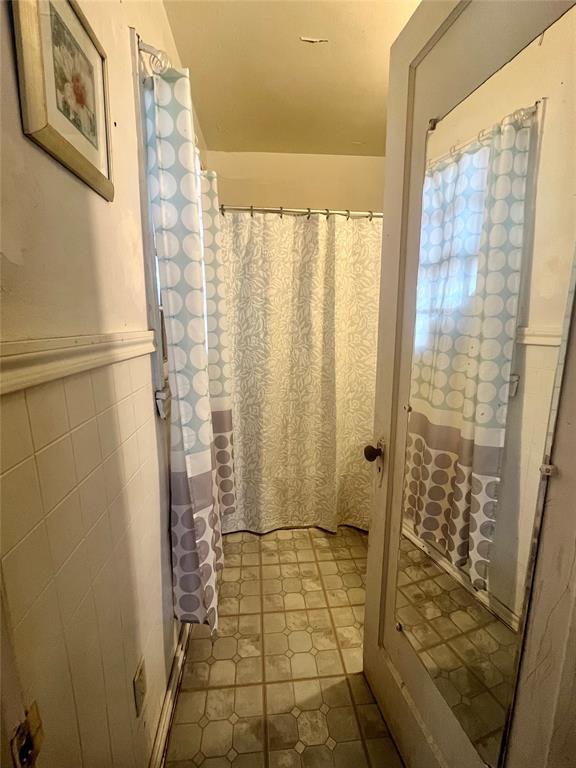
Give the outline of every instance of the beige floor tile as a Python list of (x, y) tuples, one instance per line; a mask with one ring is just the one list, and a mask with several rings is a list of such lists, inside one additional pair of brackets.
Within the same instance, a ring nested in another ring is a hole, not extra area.
[(357, 705), (374, 703), (374, 698), (366, 680), (363, 674), (357, 673), (358, 674), (349, 675), (348, 680), (354, 701)]
[(368, 764), (363, 745), (361, 741), (352, 741), (350, 742), (337, 744), (334, 749), (333, 755), (334, 763), (334, 768), (347, 768), (352, 765), (355, 768), (368, 768)]
[(205, 714), (209, 720), (220, 720), (229, 718), (234, 713), (234, 688), (229, 688), (225, 689), (211, 690), (207, 692)]
[(253, 718), (243, 718), (234, 724), (233, 735), (233, 745), (235, 750), (240, 753), (252, 753), (261, 751), (264, 747), (263, 742), (263, 719), (258, 717)]
[(236, 685), (244, 685), (250, 683), (257, 683), (263, 681), (263, 674), (262, 657), (256, 658), (244, 658), (237, 662), (236, 667)]
[(382, 739), (370, 739), (366, 741), (366, 745), (369, 757), (371, 768), (404, 768), (401, 759), (392, 740), (388, 738)]
[(224, 756), (229, 752), (232, 746), (233, 725), (226, 721), (215, 721), (207, 724), (203, 729), (201, 745), (201, 751), (208, 757)]
[(202, 731), (198, 725), (186, 723), (184, 724), (177, 724), (173, 726), (171, 731), (167, 755), (167, 759), (171, 761), (192, 759), (197, 753), (200, 747)]
[(191, 692), (183, 691), (179, 693), (175, 715), (175, 723), (197, 723), (203, 715), (205, 710), (206, 696), (206, 691), (195, 691)]
[(381, 738), (389, 735), (388, 731), (381, 714), (376, 704), (367, 704), (357, 706), (357, 711), (360, 722), (362, 733), (365, 739), (372, 739)]
[(301, 768), (302, 764), (300, 754), (291, 748), (287, 750), (269, 751), (269, 764), (270, 768)]
[[(354, 711), (351, 706), (344, 706), (330, 709), (326, 714), (328, 729), (330, 736), (337, 742), (354, 741), (360, 739), (360, 734)], [(371, 707), (376, 705), (367, 705)]]
[(346, 674), (354, 674), (362, 672), (363, 666), (363, 648), (350, 648), (348, 649), (341, 649), (341, 653), (343, 658)]
[[(305, 529), (277, 531), (261, 537), (244, 533), (224, 536), (226, 559), (219, 601), (220, 617), (218, 632), (212, 637), (208, 627), (193, 626), (170, 744), (169, 768), (265, 768), (309, 768), (368, 768), (379, 755), (385, 755), (391, 767), (396, 768), (394, 747), (361, 671), (365, 590), (366, 538), (352, 528), (340, 528), (337, 534)], [(424, 567), (418, 574), (425, 583), (420, 604), (426, 604), (441, 588)], [(453, 611), (468, 610), (462, 602), (453, 601)], [(406, 556), (411, 568), (422, 568), (422, 563)], [(418, 612), (414, 623), (424, 624), (424, 617)], [(438, 646), (445, 636), (438, 632)]]
[(234, 711), (240, 717), (261, 717), (263, 714), (263, 689), (259, 684), (254, 686), (238, 687), (235, 690), (235, 698)]
[[(329, 676), (343, 674), (344, 670), (342, 666), (342, 662), (338, 650), (321, 650), (316, 655), (316, 663), (319, 675), (324, 676)], [(346, 658), (344, 662), (346, 665)]]
[(290, 712), (295, 705), (294, 691), (292, 682), (282, 682), (278, 683), (273, 683), (266, 685), (266, 706), (268, 714), (278, 714)]

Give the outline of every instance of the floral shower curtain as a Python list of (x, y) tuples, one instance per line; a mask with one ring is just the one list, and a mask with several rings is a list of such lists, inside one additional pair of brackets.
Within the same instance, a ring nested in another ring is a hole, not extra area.
[(535, 108), (515, 113), (488, 132), (485, 138), (468, 145), (457, 154), (435, 163), (427, 170), (424, 185), (416, 319), (403, 510), (418, 536), (440, 548), (452, 563), (466, 572), (475, 588), (486, 589), (491, 546), (498, 512), (498, 495), (505, 441), (511, 366), (514, 349), (525, 232), (524, 223), (527, 189), (531, 183), (534, 147)]
[(223, 515), (223, 531), (246, 529), (259, 533), (282, 527), (319, 526), (333, 532), (341, 522), (367, 529), (371, 500), (372, 471), (363, 459), (362, 447), (372, 440), (374, 409), (381, 232), (381, 221), (320, 215), (297, 216), (227, 211), (222, 219), (230, 346), (234, 363), (233, 409), (235, 429), (235, 468), (237, 480), (237, 503), (235, 509)]
[(234, 474), (230, 445), (232, 441), (229, 358), (226, 335), (226, 306), (221, 272), (220, 239), (217, 194), (214, 175), (200, 173), (195, 144), (188, 70), (171, 70), (146, 80), (144, 88), (148, 157), (148, 192), (153, 221), (161, 299), (165, 320), (170, 388), (172, 397), (170, 433), (171, 441), (170, 462), (172, 558), (174, 611), (179, 620), (217, 626), (217, 597), (216, 574), (222, 567), (221, 511), (234, 509)]

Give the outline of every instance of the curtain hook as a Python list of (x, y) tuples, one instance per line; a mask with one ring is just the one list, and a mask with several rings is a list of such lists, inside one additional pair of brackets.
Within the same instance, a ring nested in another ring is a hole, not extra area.
[(254, 215), (254, 209), (252, 204), (250, 207), (250, 215), (252, 219)]
[(456, 152), (456, 145), (452, 145), (450, 149), (450, 156), (453, 157), (455, 156)]
[(280, 207), (280, 217), (282, 220), (283, 216), (283, 207)]
[(329, 209), (327, 207), (325, 210), (326, 219), (328, 220), (330, 213)]
[(311, 209), (309, 208), (308, 207), (307, 220), (310, 220), (311, 216)]
[(369, 221), (372, 222), (373, 218), (373, 211), (369, 211)]
[(349, 220), (350, 219), (350, 215), (351, 213), (349, 209), (346, 209), (347, 217), (346, 215), (346, 220)]
[(220, 212), (223, 217), (225, 214), (225, 209), (224, 204), (221, 204), (220, 207)]

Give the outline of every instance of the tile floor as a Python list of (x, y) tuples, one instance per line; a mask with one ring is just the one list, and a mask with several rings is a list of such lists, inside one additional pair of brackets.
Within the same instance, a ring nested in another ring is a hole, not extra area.
[(490, 765), (496, 765), (507, 710), (512, 697), (518, 636), (437, 565), (431, 558), (408, 539), (403, 536), (400, 554), (396, 614), (405, 634), (434, 679), (438, 688), (483, 758)]
[(363, 618), (367, 536), (351, 528), (341, 527), (335, 536), (316, 529), (283, 530), (260, 536), (245, 533), (225, 535), (224, 547), (226, 563), (222, 577), (220, 597), (220, 624), (217, 639), (211, 639), (206, 627), (194, 626), (168, 747), (167, 768), (349, 768), (402, 768), (402, 763), (362, 673)]

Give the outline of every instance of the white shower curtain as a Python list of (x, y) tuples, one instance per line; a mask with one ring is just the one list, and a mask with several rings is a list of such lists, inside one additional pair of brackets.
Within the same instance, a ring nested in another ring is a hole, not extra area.
[(217, 573), (223, 566), (221, 530), (221, 512), (234, 510), (234, 476), (231, 450), (232, 434), (229, 357), (226, 334), (226, 309), (219, 243), (221, 238), (215, 175), (201, 173), (194, 143), (194, 130), (188, 70), (172, 70), (144, 81), (147, 139), (147, 182), (166, 335), (170, 390), (172, 397), (170, 433), (170, 469), (173, 599), (175, 616), (182, 621), (217, 626)]
[(228, 305), (229, 339), (234, 366), (233, 409), (237, 502), (233, 512), (223, 515), (223, 531), (244, 530), (263, 532), (282, 527), (319, 526), (333, 532), (340, 523), (369, 528), (372, 473), (363, 458), (363, 446), (372, 440), (374, 405), (381, 228), (380, 220), (319, 215), (305, 216), (228, 212), (222, 218), (224, 271)]

